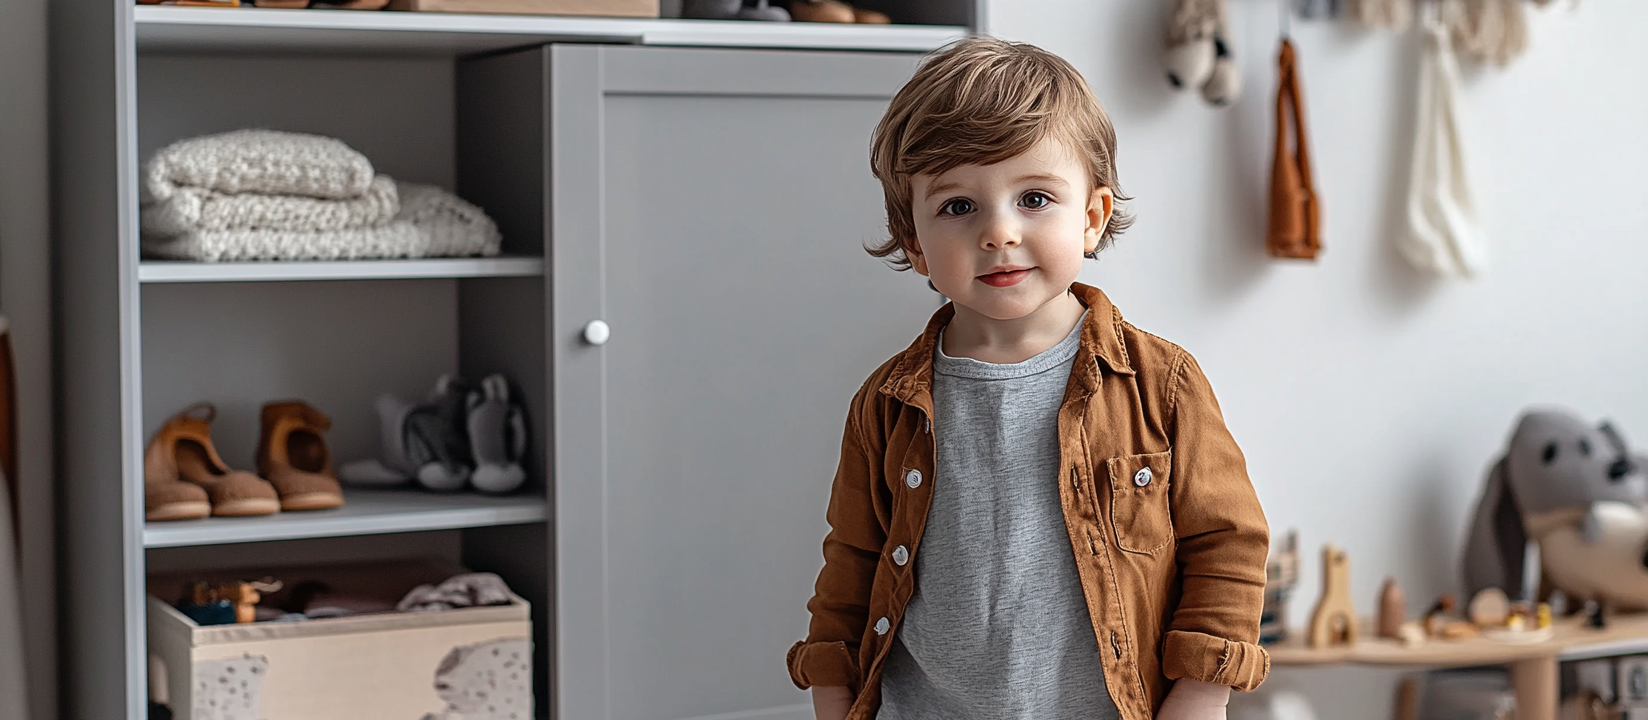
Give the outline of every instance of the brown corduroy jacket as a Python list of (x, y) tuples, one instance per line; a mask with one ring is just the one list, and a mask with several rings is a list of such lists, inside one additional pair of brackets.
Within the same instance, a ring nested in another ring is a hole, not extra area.
[[(1189, 678), (1250, 691), (1269, 674), (1269, 655), (1256, 644), (1268, 551), (1268, 526), (1245, 469), (1244, 457), (1225, 426), (1211, 387), (1194, 359), (1182, 348), (1126, 324), (1102, 291), (1077, 283), (1071, 289), (1089, 310), (1058, 419), (1061, 465), (1060, 502), (1103, 665), (1105, 683), (1124, 720), (1152, 720), (1175, 679)], [(823, 544), (825, 563), (808, 606), (812, 615), (808, 638), (789, 649), (787, 664), (797, 687), (848, 686), (857, 697), (848, 720), (873, 719), (880, 704), (880, 672), (916, 581), (913, 570), (935, 485), (932, 425), (932, 359), (939, 330), (954, 316), (952, 304), (935, 313), (922, 336), (870, 376), (851, 403), (827, 516), (831, 529)]]

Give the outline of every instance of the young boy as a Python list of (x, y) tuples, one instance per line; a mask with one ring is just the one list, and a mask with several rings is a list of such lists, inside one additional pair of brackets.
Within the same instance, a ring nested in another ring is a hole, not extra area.
[(789, 650), (791, 679), (811, 691), (818, 720), (1223, 719), (1230, 689), (1254, 689), (1268, 674), (1268, 654), (1256, 645), (1268, 546), (1266, 521), (1208, 382), (1183, 349), (1128, 325), (1100, 290), (1074, 283), (1084, 257), (1093, 257), (1131, 222), (1119, 208), (1112, 125), (1079, 73), (1065, 61), (1033, 46), (972, 38), (932, 56), (893, 100), (874, 137), (871, 166), (884, 188), (891, 240), (870, 252), (923, 275), (949, 300), (910, 347), (876, 370), (852, 400), (827, 517), (829, 523), (808, 638)]

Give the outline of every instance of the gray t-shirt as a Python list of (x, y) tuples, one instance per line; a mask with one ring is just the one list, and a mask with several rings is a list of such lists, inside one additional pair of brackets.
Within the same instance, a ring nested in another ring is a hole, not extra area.
[(936, 462), (928, 520), (914, 562), (916, 585), (883, 670), (881, 720), (1115, 720), (1119, 712), (1106, 691), (1096, 638), (1086, 605), (1060, 503), (1057, 418), (1079, 343), (1080, 322), (1061, 343), (1021, 363), (1000, 365), (935, 353), (933, 397)]

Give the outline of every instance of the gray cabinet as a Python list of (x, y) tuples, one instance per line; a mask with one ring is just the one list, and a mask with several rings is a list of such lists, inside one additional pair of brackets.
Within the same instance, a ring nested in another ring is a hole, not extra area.
[[(57, 0), (52, 7), (55, 316), (59, 362), (60, 637), (65, 718), (144, 718), (150, 669), (144, 615), (147, 576), (263, 566), (432, 556), (499, 574), (534, 605), (537, 715), (568, 720), (811, 717), (783, 670), (783, 651), (804, 632), (841, 427), (850, 395), (877, 364), (904, 346), (939, 302), (918, 277), (891, 272), (860, 247), (883, 236), (880, 191), (866, 167), (870, 129), (920, 56), (976, 27), (975, 0), (870, 1), (909, 25), (880, 26), (135, 6), (128, 0)], [(455, 189), (496, 217), (504, 234), (503, 258), (293, 263), (160, 263), (138, 255), (138, 168), (155, 149), (188, 136), (252, 126), (320, 133), (361, 148), (385, 174)], [(249, 463), (259, 404), (281, 396), (314, 400), (335, 420), (328, 440), (340, 461), (373, 455), (378, 429), (369, 398), (382, 390), (414, 398), (441, 371), (475, 376), (501, 370), (516, 380), (533, 427), (528, 486), (508, 498), (349, 489), (339, 511), (147, 524), (142, 509), (142, 451), (150, 435), (169, 414), (198, 399), (217, 402), (219, 447), (238, 466)], [(610, 341), (591, 345), (583, 329), (597, 319), (611, 327)]]
[[(806, 603), (821, 560), (824, 514), (849, 399), (873, 368), (910, 342), (940, 301), (917, 275), (895, 273), (861, 247), (884, 236), (881, 190), (867, 168), (870, 133), (891, 96), (914, 69), (916, 56), (896, 54), (557, 46), (469, 63), (458, 76), (495, 84), (507, 76), (543, 95), (488, 92), (510, 104), (547, 108), (547, 122), (520, 124), (520, 112), (470, 111), (459, 120), (463, 140), (545, 150), (550, 213), (542, 217), (521, 208), (522, 222), (540, 221), (551, 238), (549, 343), (552, 366), (557, 702), (561, 717), (661, 720), (741, 713), (740, 718), (811, 717), (783, 668), (784, 652), (807, 629)], [(597, 347), (582, 338), (587, 322), (607, 322), (611, 338)], [(547, 132), (548, 141), (511, 137), (496, 117), (514, 117), (516, 132)], [(524, 165), (502, 176), (538, 178)]]

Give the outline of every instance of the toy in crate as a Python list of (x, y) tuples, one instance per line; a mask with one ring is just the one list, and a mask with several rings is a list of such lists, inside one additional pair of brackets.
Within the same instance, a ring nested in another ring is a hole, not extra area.
[(202, 581), (196, 581), (190, 585), (184, 597), (177, 602), (176, 607), (181, 613), (201, 626), (254, 622), (256, 618), (256, 606), (264, 593), (278, 592), (283, 587), (280, 582), (266, 578), (259, 581), (236, 581), (215, 583)]

